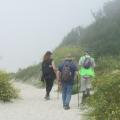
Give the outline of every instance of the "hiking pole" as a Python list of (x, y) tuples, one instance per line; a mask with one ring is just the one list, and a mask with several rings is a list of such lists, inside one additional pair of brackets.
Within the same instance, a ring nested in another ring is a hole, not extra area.
[(58, 84), (57, 95), (57, 99), (59, 99), (59, 82)]
[(79, 78), (77, 74), (77, 84), (78, 96), (78, 109), (80, 106), (80, 101), (79, 88)]
[(58, 71), (56, 75), (57, 77), (57, 99), (59, 99), (59, 73)]
[(61, 76), (60, 72), (57, 72), (57, 83), (58, 81), (57, 85), (58, 84), (57, 97), (59, 100), (59, 96), (61, 88)]

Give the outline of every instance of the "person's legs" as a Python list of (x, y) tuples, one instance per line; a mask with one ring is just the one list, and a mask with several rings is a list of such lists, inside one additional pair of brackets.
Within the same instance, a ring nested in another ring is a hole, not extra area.
[(46, 94), (45, 98), (46, 100), (49, 96), (49, 81), (47, 80), (45, 80), (46, 86)]
[(91, 86), (91, 82), (90, 77), (85, 77), (83, 78), (85, 83), (85, 88), (84, 93), (86, 97), (90, 96), (90, 91), (92, 84)]
[(80, 82), (81, 87), (80, 90), (81, 92), (86, 91), (86, 82), (84, 78), (85, 77), (81, 77), (81, 82), (80, 80), (81, 84)]
[(83, 83), (84, 88), (83, 86), (83, 92), (82, 90), (83, 94), (82, 99), (82, 104), (83, 104), (87, 96), (88, 98), (90, 96), (91, 82), (89, 77), (83, 77), (82, 80), (84, 84)]
[(69, 109), (69, 106), (72, 94), (72, 89), (73, 85), (67, 85), (66, 98), (65, 103), (68, 109)]
[(81, 84), (82, 82), (81, 86), (82, 84), (82, 91), (83, 95), (82, 96), (82, 102), (80, 103), (84, 104), (85, 100), (89, 93), (89, 90), (87, 89), (89, 84), (88, 79), (88, 78), (83, 76), (81, 79)]
[(91, 96), (90, 95), (90, 89), (87, 89), (87, 97)]
[(82, 99), (81, 103), (83, 104), (86, 97), (86, 81), (82, 75), (81, 80), (81, 89), (82, 95)]
[(66, 104), (65, 105), (66, 98), (66, 90), (67, 92), (66, 84), (62, 84), (62, 96), (63, 104), (63, 108)]
[(85, 100), (87, 96), (86, 91), (81, 92), (83, 93), (82, 97), (82, 101), (81, 104), (84, 104)]
[(86, 88), (87, 96), (90, 96), (90, 89), (92, 88), (91, 81), (90, 77), (88, 77), (86, 83)]
[(48, 89), (49, 93), (49, 95), (51, 91), (53, 86), (54, 80), (49, 80), (49, 85)]
[(47, 79), (46, 82), (46, 97), (44, 98), (49, 99), (51, 90), (52, 90), (54, 80), (51, 80)]

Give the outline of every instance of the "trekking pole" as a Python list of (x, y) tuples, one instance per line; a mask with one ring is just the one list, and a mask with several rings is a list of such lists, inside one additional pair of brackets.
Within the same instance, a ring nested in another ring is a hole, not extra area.
[(79, 88), (79, 78), (77, 74), (77, 84), (78, 96), (78, 109), (80, 106), (80, 98), (79, 91), (80, 93)]
[(57, 99), (59, 99), (59, 82), (58, 84), (57, 95)]
[(59, 99), (59, 73), (58, 71), (56, 77), (57, 75), (57, 99)]

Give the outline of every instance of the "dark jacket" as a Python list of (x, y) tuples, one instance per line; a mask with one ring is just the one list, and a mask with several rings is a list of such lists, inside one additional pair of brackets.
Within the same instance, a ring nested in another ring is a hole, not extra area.
[(54, 80), (56, 77), (56, 75), (52, 66), (52, 62), (53, 60), (52, 59), (48, 61), (43, 61), (42, 64), (42, 75), (43, 79), (48, 80)]

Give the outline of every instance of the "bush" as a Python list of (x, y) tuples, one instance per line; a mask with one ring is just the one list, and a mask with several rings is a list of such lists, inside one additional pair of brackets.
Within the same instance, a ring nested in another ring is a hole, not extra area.
[(55, 49), (54, 54), (54, 59), (56, 63), (56, 65), (58, 65), (62, 62), (63, 62), (65, 58), (68, 54), (72, 54), (70, 55), (74, 58), (74, 62), (77, 62), (79, 59), (81, 54), (83, 54), (83, 52), (80, 47), (81, 46), (77, 46), (73, 45), (74, 46), (70, 45), (67, 45), (67, 47), (65, 46), (61, 46)]
[(107, 56), (103, 57), (99, 57), (97, 60), (97, 69), (96, 67), (97, 72), (100, 72), (105, 73), (103, 72), (107, 73), (106, 72), (108, 73), (114, 70), (116, 70), (120, 68), (120, 61), (119, 63), (120, 59), (120, 56), (115, 56), (117, 57), (111, 56)]
[(17, 91), (12, 85), (9, 80), (9, 75), (7, 73), (0, 71), (0, 100), (5, 101), (3, 102), (7, 102), (11, 100), (12, 99), (14, 99), (18, 97), (18, 92)]
[(80, 89), (80, 85), (78, 84), (79, 85), (75, 84), (73, 87), (72, 93), (73, 95), (78, 93), (78, 92)]
[(24, 82), (28, 81), (27, 82), (29, 81), (30, 83), (32, 79), (30, 78), (38, 79), (39, 79), (39, 78), (41, 74), (41, 64), (36, 64), (38, 65), (33, 65), (28, 67), (24, 69), (19, 69), (19, 70), (16, 74), (15, 73), (13, 77), (15, 77), (15, 79), (20, 80)]
[(94, 109), (91, 114), (93, 115), (92, 120), (94, 119), (95, 120), (119, 120), (120, 116), (120, 97), (119, 99), (120, 93), (120, 71), (115, 71), (117, 72), (113, 72), (105, 75), (105, 74), (102, 75), (98, 77), (94, 83), (95, 89), (95, 94), (88, 99), (89, 103), (89, 104), (93, 109), (94, 107)]
[(78, 93), (79, 91), (80, 93), (80, 78), (77, 78), (76, 76), (74, 83), (72, 93), (73, 95)]

